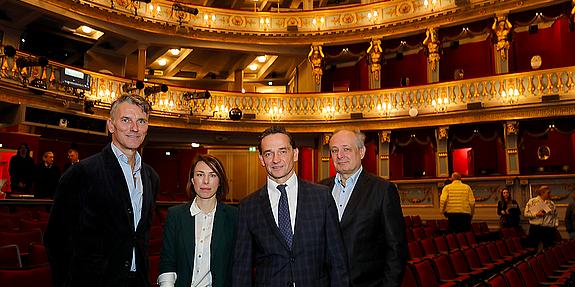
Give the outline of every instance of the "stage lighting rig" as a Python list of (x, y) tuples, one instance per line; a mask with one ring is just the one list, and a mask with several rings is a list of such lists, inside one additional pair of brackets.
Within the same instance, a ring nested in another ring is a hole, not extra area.
[(172, 7), (173, 10), (176, 11), (186, 12), (195, 16), (196, 15), (197, 15), (199, 11), (197, 8), (184, 6), (178, 3), (174, 3)]
[(182, 98), (183, 100), (187, 101), (201, 99), (208, 99), (212, 96), (211, 95), (208, 90), (201, 92), (187, 92), (183, 93)]
[(164, 84), (161, 84), (163, 85), (149, 87), (145, 87), (144, 90), (144, 94), (146, 97), (160, 92), (164, 92), (164, 93), (168, 91), (168, 86)]

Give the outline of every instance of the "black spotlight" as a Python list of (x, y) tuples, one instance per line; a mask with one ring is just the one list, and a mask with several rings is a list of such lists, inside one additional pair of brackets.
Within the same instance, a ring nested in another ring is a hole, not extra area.
[(4, 51), (3, 52), (6, 56), (10, 57), (14, 57), (16, 54), (16, 50), (13, 46), (9, 45), (8, 45), (4, 47)]
[(241, 120), (243, 113), (239, 108), (235, 107), (236, 108), (232, 108), (229, 112), (229, 118), (234, 121)]
[(41, 56), (36, 59), (32, 58), (21, 57), (16, 60), (16, 63), (18, 67), (30, 67), (39, 66), (44, 67), (48, 65), (48, 59), (45, 57)]
[(533, 25), (529, 26), (529, 28), (528, 33), (531, 34), (536, 34), (538, 31), (538, 25)]
[(168, 86), (164, 84), (163, 84), (159, 86), (148, 87), (144, 88), (144, 92), (145, 96), (147, 96), (161, 92), (167, 92), (168, 90)]
[(182, 94), (182, 98), (187, 101), (201, 99), (209, 99), (211, 96), (212, 95), (208, 92), (210, 91), (204, 91), (202, 92), (186, 92)]
[(139, 91), (140, 90), (144, 88), (144, 82), (142, 81), (137, 81), (135, 85), (131, 84), (126, 84), (122, 86), (122, 91), (125, 93), (131, 93), (137, 90)]
[(199, 11), (198, 10), (197, 8), (184, 6), (178, 3), (174, 3), (172, 7), (173, 10), (176, 11), (180, 11), (189, 13), (193, 15), (197, 15)]

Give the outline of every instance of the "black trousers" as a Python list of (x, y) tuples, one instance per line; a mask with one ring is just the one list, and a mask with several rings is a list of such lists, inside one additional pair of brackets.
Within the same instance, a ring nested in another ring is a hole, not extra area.
[(529, 229), (528, 239), (531, 246), (537, 248), (539, 245), (539, 243), (543, 243), (543, 247), (546, 248), (550, 246), (554, 243), (555, 239), (556, 229), (553, 227), (549, 227), (537, 225), (530, 224)]
[(466, 213), (447, 213), (445, 214), (448, 220), (450, 229), (451, 232), (456, 233), (470, 231), (471, 229), (471, 215)]

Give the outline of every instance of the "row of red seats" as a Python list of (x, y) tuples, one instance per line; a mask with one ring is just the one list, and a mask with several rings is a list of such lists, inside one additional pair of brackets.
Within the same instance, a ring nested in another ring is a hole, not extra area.
[(510, 265), (523, 259), (529, 254), (533, 252), (522, 247), (519, 238), (515, 238), (507, 241), (499, 240), (492, 242), (469, 244), (460, 248), (451, 250), (410, 260), (406, 268), (402, 286), (406, 287), (411, 286), (423, 287), (473, 285), (479, 283)]
[(487, 279), (482, 285), (496, 287), (525, 287), (548, 286), (573, 286), (575, 282), (575, 241), (570, 240), (551, 247), (538, 254), (529, 257), (511, 266)]

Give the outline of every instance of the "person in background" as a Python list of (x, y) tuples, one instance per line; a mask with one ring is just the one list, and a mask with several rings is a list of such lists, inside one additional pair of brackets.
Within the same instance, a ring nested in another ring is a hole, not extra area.
[(42, 161), (37, 167), (35, 186), (35, 198), (46, 198), (50, 199), (53, 198), (56, 189), (60, 178), (60, 171), (58, 167), (54, 163), (54, 153), (51, 151), (46, 151), (43, 156)]
[(122, 95), (112, 103), (107, 127), (112, 136), (112, 142), (106, 145), (102, 151), (72, 166), (61, 177), (55, 196), (44, 238), (44, 242), (52, 273), (53, 287), (103, 287), (148, 287), (150, 283), (148, 272), (149, 266), (148, 248), (153, 212), (155, 208), (155, 196), (159, 189), (159, 177), (153, 168), (143, 162), (138, 149), (142, 144), (148, 132), (148, 120), (151, 109), (149, 103), (142, 97), (135, 95)]
[(457, 233), (458, 232), (465, 232), (471, 230), (471, 221), (474, 213), (475, 203), (475, 198), (471, 187), (461, 181), (461, 174), (457, 172), (454, 172), (451, 177), (452, 182), (444, 187), (440, 197), (440, 212), (446, 216), (449, 222), (450, 231)]
[(345, 248), (338, 222), (337, 211), (333, 199), (326, 187), (301, 180), (296, 174), (294, 168), (299, 152), (292, 137), (283, 127), (274, 126), (265, 130), (259, 137), (259, 162), (268, 172), (266, 184), (241, 201), (239, 207), (237, 239), (235, 249), (233, 269), (233, 286), (238, 287), (267, 286), (328, 287), (349, 287), (349, 280)]
[(26, 144), (21, 144), (16, 155), (12, 156), (10, 160), (9, 167), (9, 171), (11, 188), (11, 192), (16, 193), (30, 193), (35, 175), (35, 165), (34, 161), (30, 155), (30, 147)]
[(529, 231), (528, 238), (532, 245), (532, 246), (540, 249), (551, 246), (555, 240), (556, 228), (559, 222), (558, 215), (554, 202), (550, 199), (551, 195), (550, 187), (543, 185), (538, 188), (538, 196), (531, 198), (526, 205), (524, 213), (525, 217), (529, 218)]
[(76, 164), (79, 163), (79, 153), (77, 149), (75, 148), (70, 148), (67, 153), (68, 162), (66, 163), (64, 167), (64, 171), (67, 171), (71, 166)]
[(511, 194), (508, 188), (505, 187), (500, 190), (500, 199), (498, 202), (497, 210), (497, 214), (500, 215), (500, 223), (501, 227), (515, 227), (519, 226), (521, 210), (518, 204), (513, 198), (512, 200)]
[(168, 209), (167, 220), (164, 228), (163, 245), (160, 257), (160, 274), (156, 282), (162, 287), (196, 287), (213, 286), (218, 287), (231, 286), (232, 260), (235, 241), (237, 214), (237, 208), (223, 203), (229, 188), (226, 173), (220, 160), (210, 155), (199, 155), (194, 161), (189, 173), (189, 179), (186, 190), (193, 201), (185, 204), (172, 207)]
[(361, 162), (366, 152), (365, 143), (365, 135), (358, 130), (338, 130), (332, 136), (329, 141), (330, 153), (337, 173), (328, 183), (337, 208), (345, 245), (347, 251), (351, 285), (355, 287), (382, 286), (391, 287), (400, 285), (407, 258), (407, 248), (405, 232), (405, 224), (397, 188), (394, 184), (364, 170)]
[(568, 205), (565, 216), (565, 221), (566, 229), (569, 234), (569, 238), (571, 239), (575, 239), (575, 192), (574, 192), (570, 195), (572, 195), (573, 201)]

